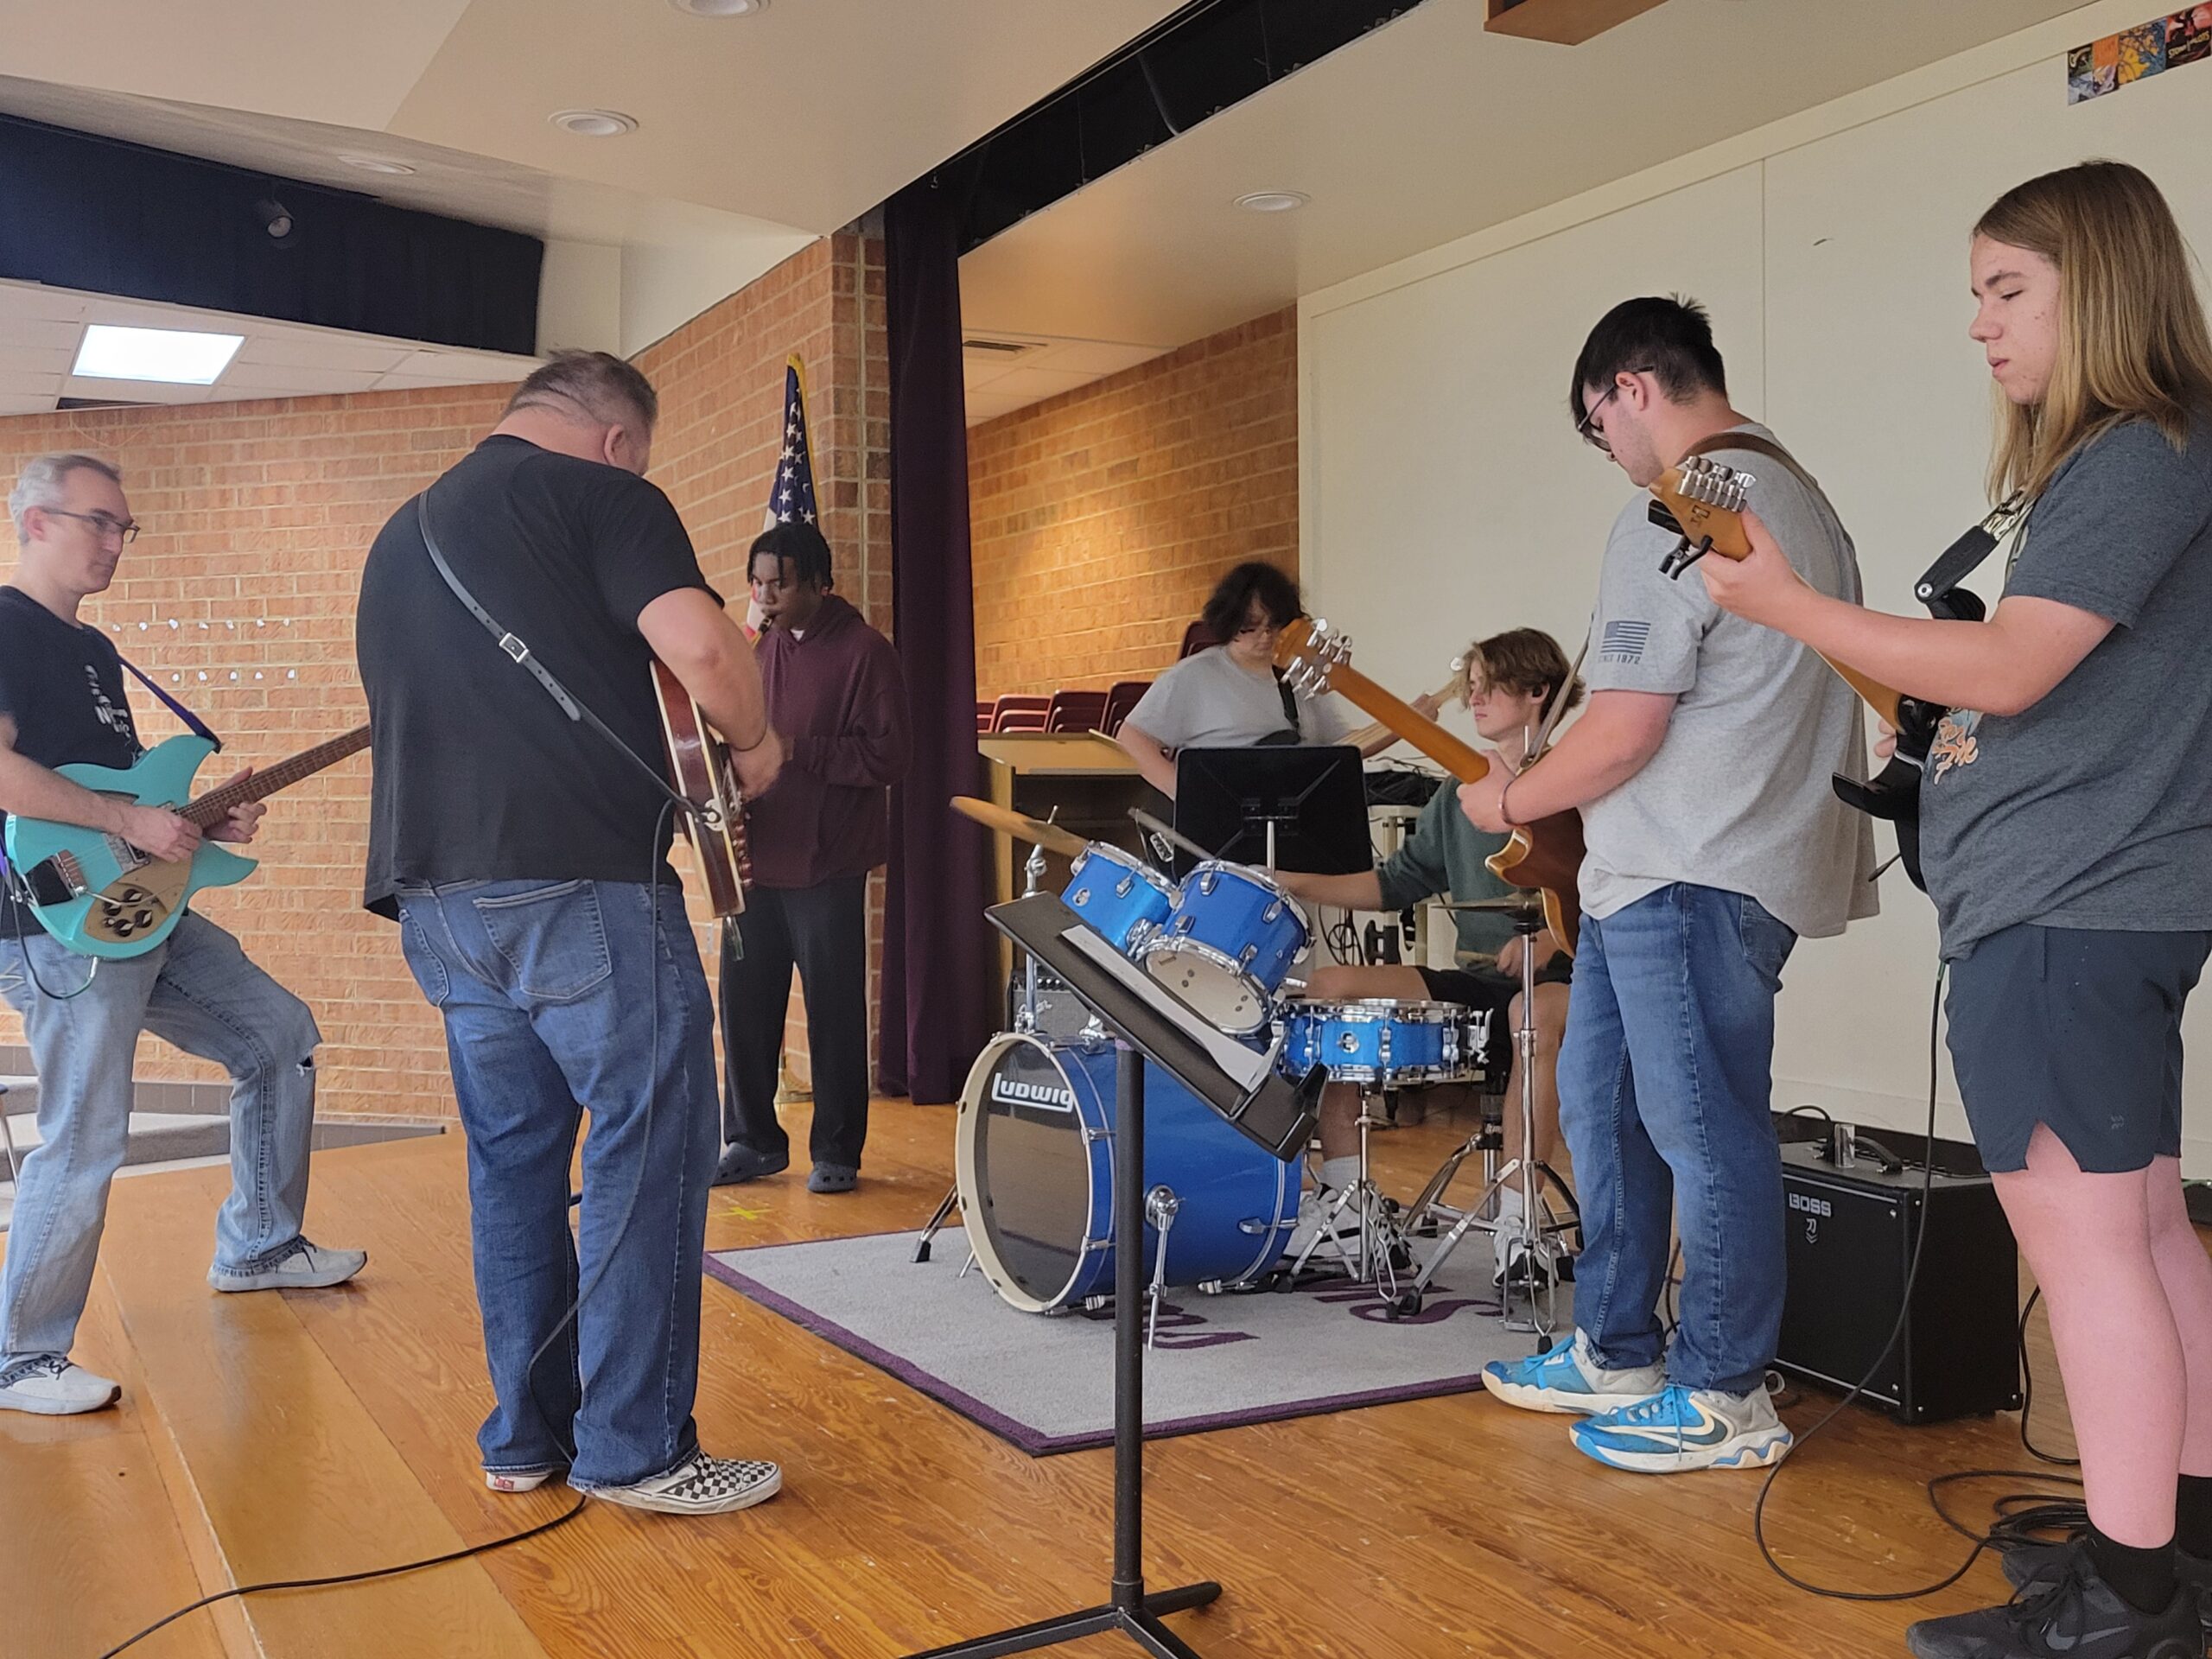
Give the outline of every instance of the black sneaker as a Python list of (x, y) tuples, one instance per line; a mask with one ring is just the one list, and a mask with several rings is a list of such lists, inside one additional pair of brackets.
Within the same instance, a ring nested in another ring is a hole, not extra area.
[(2181, 1585), (2168, 1607), (2154, 1615), (2140, 1612), (2108, 1586), (2093, 1568), (2084, 1541), (2067, 1547), (2054, 1574), (2023, 1586), (2007, 1605), (1915, 1624), (1906, 1631), (1907, 1646), (1918, 1659), (2203, 1659), (2205, 1646), (2194, 1589)]
[(721, 1156), (711, 1185), (718, 1185), (744, 1183), (784, 1172), (790, 1166), (789, 1150), (772, 1154), (760, 1152), (741, 1143), (733, 1143)]
[[(2075, 1539), (2064, 1542), (2019, 1544), (2003, 1552), (1999, 1566), (2009, 1582), (2020, 1588), (2060, 1577), (2071, 1552), (2079, 1546), (2079, 1534)], [(2200, 1623), (2212, 1631), (2212, 1560), (2177, 1550), (2177, 1573), (2182, 1586), (2196, 1595)]]

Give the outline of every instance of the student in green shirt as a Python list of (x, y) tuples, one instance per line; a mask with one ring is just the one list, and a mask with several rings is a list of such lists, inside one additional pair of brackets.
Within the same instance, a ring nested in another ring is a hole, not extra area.
[[(1518, 891), (1492, 874), (1484, 863), (1507, 840), (1476, 829), (1459, 809), (1454, 784), (1446, 779), (1428, 803), (1405, 844), (1376, 869), (1332, 877), (1278, 871), (1276, 879), (1307, 903), (1356, 910), (1395, 912), (1446, 893), (1463, 901), (1507, 896)], [(1445, 969), (1392, 965), (1322, 967), (1310, 976), (1305, 996), (1326, 1002), (1374, 998), (1450, 1002), (1491, 1011), (1494, 1031), (1516, 1030), (1521, 1020), (1519, 946), (1508, 919), (1497, 912), (1460, 912), (1453, 913), (1460, 966)], [(1571, 665), (1558, 643), (1547, 632), (1526, 628), (1501, 632), (1471, 645), (1459, 667), (1452, 696), (1468, 706), (1479, 734), (1516, 768), (1522, 763), (1554, 690), (1570, 677)], [(1535, 1156), (1554, 1162), (1559, 1147), (1555, 1063), (1567, 1015), (1569, 963), (1548, 931), (1534, 938), (1539, 962), (1535, 997)], [(1325, 1192), (1357, 1179), (1358, 1088), (1332, 1084), (1325, 1094), (1319, 1128), (1323, 1157), (1319, 1181)], [(1510, 1109), (1504, 1115), (1508, 1155), (1519, 1155), (1520, 1115)], [(1509, 1185), (1500, 1197), (1509, 1212), (1516, 1212), (1521, 1193)], [(1493, 1040), (1491, 1053), (1510, 1065), (1512, 1045)], [(1581, 701), (1583, 688), (1577, 680), (1566, 693), (1569, 709)]]

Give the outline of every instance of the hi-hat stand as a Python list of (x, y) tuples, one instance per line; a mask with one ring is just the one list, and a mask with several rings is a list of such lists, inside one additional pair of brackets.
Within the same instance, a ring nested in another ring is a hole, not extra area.
[(1197, 1652), (1164, 1625), (1163, 1616), (1213, 1602), (1223, 1586), (1210, 1580), (1148, 1593), (1142, 1577), (1142, 1304), (1145, 1294), (1144, 1071), (1147, 1061), (1166, 1071), (1246, 1135), (1285, 1160), (1300, 1155), (1313, 1126), (1322, 1074), (1317, 1068), (1295, 1086), (1236, 1045), (1221, 1046), (1191, 1012), (1121, 958), (1054, 896), (1038, 895), (992, 907), (985, 914), (1018, 944), (1036, 953), (1114, 1034), (1122, 1048), (1113, 1144), (1116, 1220), (1114, 1546), (1109, 1599), (1101, 1605), (920, 1653), (911, 1659), (995, 1659), (1117, 1630), (1156, 1659), (1198, 1659)]
[[(1452, 908), (1497, 910), (1510, 917), (1520, 942), (1521, 1020), (1514, 1033), (1521, 1135), (1519, 1156), (1493, 1169), (1497, 1149), (1486, 1142), (1486, 1125), (1446, 1158), (1405, 1215), (1404, 1224), (1409, 1233), (1433, 1220), (1450, 1222), (1410, 1285), (1390, 1301), (1393, 1317), (1409, 1317), (1420, 1313), (1425, 1294), (1443, 1264), (1470, 1230), (1489, 1234), (1498, 1261), (1505, 1265), (1498, 1314), (1509, 1329), (1531, 1331), (1548, 1338), (1557, 1325), (1557, 1289), (1564, 1253), (1558, 1239), (1567, 1224), (1550, 1215), (1544, 1196), (1545, 1169), (1535, 1157), (1535, 1066), (1536, 1045), (1535, 938), (1546, 925), (1541, 906), (1532, 893), (1521, 899), (1469, 902)], [(1484, 1155), (1485, 1189), (1464, 1213), (1443, 1204), (1443, 1195), (1467, 1157), (1478, 1150)], [(1510, 1184), (1517, 1184), (1522, 1204), (1518, 1217), (1484, 1217)], [(1525, 1319), (1513, 1315), (1516, 1289), (1525, 1292), (1528, 1306)]]

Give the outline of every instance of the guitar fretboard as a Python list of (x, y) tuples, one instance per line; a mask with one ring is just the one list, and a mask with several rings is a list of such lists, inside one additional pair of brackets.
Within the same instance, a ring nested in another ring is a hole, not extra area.
[(366, 725), (292, 756), (236, 783), (224, 785), (193, 800), (179, 814), (205, 830), (225, 818), (232, 807), (247, 804), (292, 785), (367, 747), (371, 728)]

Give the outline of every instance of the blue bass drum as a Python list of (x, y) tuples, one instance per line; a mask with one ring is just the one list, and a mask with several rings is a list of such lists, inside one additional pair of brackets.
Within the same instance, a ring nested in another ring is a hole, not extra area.
[(1071, 880), (1060, 896), (1065, 904), (1125, 955), (1133, 957), (1168, 918), (1179, 897), (1176, 887), (1130, 854), (1109, 844), (1092, 841), (1071, 865)]
[(1245, 1036), (1265, 1029), (1274, 1015), (1274, 996), (1311, 938), (1303, 912), (1293, 896), (1260, 870), (1219, 861), (1205, 861), (1194, 866), (1184, 881), (1172, 916), (1141, 948), (1140, 957), (1147, 971), (1218, 1030)]
[[(1052, 1313), (1112, 1292), (1114, 1275), (1112, 1130), (1116, 1122), (1118, 1066), (1129, 1062), (1115, 1046), (1055, 1045), (1020, 1033), (995, 1037), (977, 1058), (963, 1090), (956, 1141), (956, 1171), (964, 1228), (980, 1267), (1003, 1300), (1026, 1313)], [(1303, 1160), (1281, 1161), (1259, 1148), (1159, 1066), (1145, 1073), (1145, 1185), (1167, 1187), (1180, 1202), (1168, 1230), (1165, 1281), (1182, 1287), (1256, 1281), (1279, 1262), (1298, 1216)], [(1147, 1224), (1142, 1245), (1148, 1282), (1159, 1235)]]
[(1400, 1088), (1473, 1079), (1482, 1074), (1475, 1046), (1484, 1026), (1466, 1008), (1457, 1004), (1410, 1000), (1368, 999), (1341, 1001), (1291, 1001), (1283, 1007), (1287, 1033), (1280, 1060), (1287, 1075), (1300, 1075), (1315, 1064), (1325, 1068), (1332, 1082)]

